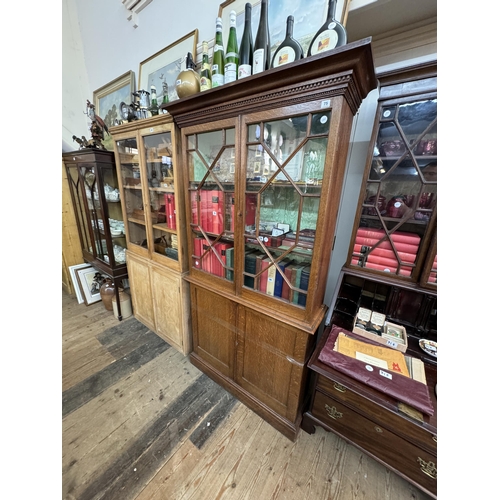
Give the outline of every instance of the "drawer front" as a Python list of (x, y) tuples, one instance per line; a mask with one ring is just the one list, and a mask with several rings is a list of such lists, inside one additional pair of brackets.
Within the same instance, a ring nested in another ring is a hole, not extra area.
[(336, 400), (330, 398), (321, 392), (315, 391), (312, 414), (331, 429), (357, 445), (385, 464), (390, 466), (435, 495), (437, 494), (437, 461), (436, 457), (417, 447), (377, 424), (360, 415)]
[(414, 444), (437, 456), (437, 436), (427, 430), (417, 423), (410, 420), (400, 415), (394, 413), (374, 402), (352, 391), (340, 383), (320, 375), (318, 375), (317, 387), (327, 394), (357, 410), (383, 427), (390, 429)]

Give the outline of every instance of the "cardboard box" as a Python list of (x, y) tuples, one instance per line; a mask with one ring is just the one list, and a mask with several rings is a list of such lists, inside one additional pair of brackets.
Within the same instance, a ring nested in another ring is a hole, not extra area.
[[(352, 330), (356, 334), (385, 346), (395, 349), (403, 353), (406, 352), (408, 345), (406, 330), (403, 326), (385, 321), (385, 315), (363, 308), (359, 308), (354, 323)], [(370, 332), (359, 325), (366, 325), (380, 331), (381, 335)]]

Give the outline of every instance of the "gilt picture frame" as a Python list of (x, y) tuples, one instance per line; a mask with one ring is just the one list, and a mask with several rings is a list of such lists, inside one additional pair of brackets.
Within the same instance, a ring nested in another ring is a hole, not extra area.
[[(301, 44), (305, 56), (313, 36), (326, 20), (328, 5), (328, 0), (296, 0), (288, 2), (284, 0), (269, 0), (268, 7), (269, 28), (271, 39), (271, 52), (272, 56), (285, 37), (287, 20), (289, 15), (294, 15), (294, 26), (293, 37)], [(254, 42), (256, 37), (259, 21), (261, 0), (227, 0), (220, 4), (218, 16), (221, 17), (223, 29), (222, 33), (224, 45), (227, 43), (229, 31), (229, 17), (231, 9), (236, 11), (236, 27), (238, 46), (240, 46), (244, 25), (245, 4), (248, 2), (252, 4), (252, 33)], [(346, 25), (350, 0), (337, 0), (335, 19)], [(286, 9), (289, 2), (290, 8)]]
[(145, 90), (149, 93), (152, 85), (156, 87), (157, 98), (159, 104), (162, 102), (164, 93), (168, 92), (169, 101), (177, 100), (178, 98), (175, 88), (176, 79), (178, 75), (185, 67), (185, 61), (188, 52), (191, 52), (195, 62), (196, 58), (196, 50), (198, 39), (198, 30), (196, 29), (159, 51), (140, 63), (139, 69), (138, 90)]
[[(96, 114), (102, 119), (108, 128), (116, 125), (121, 122), (120, 107), (121, 102), (125, 102), (129, 104), (135, 100), (132, 94), (135, 90), (135, 73), (131, 70), (116, 78), (93, 92), (93, 102)], [(110, 134), (104, 133), (103, 145), (108, 151), (113, 151), (114, 147), (113, 141)]]

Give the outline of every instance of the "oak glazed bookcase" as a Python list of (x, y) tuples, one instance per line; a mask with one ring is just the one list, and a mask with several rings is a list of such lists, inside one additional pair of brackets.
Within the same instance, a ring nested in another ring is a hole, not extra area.
[(307, 374), (306, 364), (314, 348), (318, 330), (325, 318), (324, 294), (345, 170), (353, 117), (367, 94), (376, 87), (371, 40), (367, 38), (321, 55), (311, 57), (170, 103), (166, 108), (180, 129), (187, 234), (188, 274), (184, 277), (190, 284), (193, 348), (190, 359), (193, 364), (224, 387), (291, 440), (295, 440), (300, 428)]
[(191, 331), (189, 309), (189, 285), (181, 278), (186, 271), (185, 236), (183, 211), (176, 208), (183, 205), (182, 170), (179, 165), (177, 131), (172, 119), (167, 113), (148, 118), (137, 120), (110, 128), (114, 143), (115, 154), (127, 240), (126, 256), (134, 314), (136, 318), (182, 353), (187, 355), (191, 349)]

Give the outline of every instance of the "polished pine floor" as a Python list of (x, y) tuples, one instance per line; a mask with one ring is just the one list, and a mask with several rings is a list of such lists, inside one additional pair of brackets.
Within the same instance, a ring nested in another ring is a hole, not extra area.
[(312, 436), (302, 431), (294, 444), (190, 364), (188, 358), (180, 354), (132, 317), (119, 323), (100, 301), (90, 306), (80, 305), (63, 291), (62, 298), (63, 407), (62, 424), (62, 491), (64, 500), (357, 500), (429, 500), (426, 495), (340, 438), (319, 428)]

